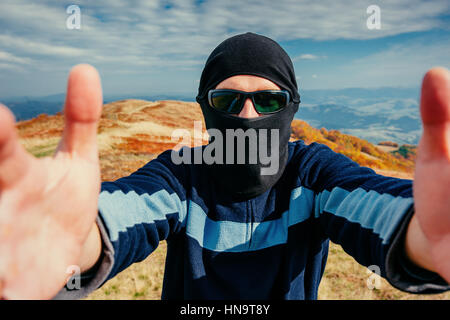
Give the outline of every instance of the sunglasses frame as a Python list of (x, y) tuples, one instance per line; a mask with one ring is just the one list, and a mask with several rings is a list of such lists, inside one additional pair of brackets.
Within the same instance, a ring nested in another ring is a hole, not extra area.
[[(252, 102), (257, 113), (265, 115), (267, 114), (271, 114), (279, 112), (285, 108), (289, 104), (290, 100), (290, 95), (288, 91), (284, 90), (264, 90), (249, 92), (231, 89), (211, 89), (208, 93), (208, 102), (211, 108), (220, 112), (228, 114), (239, 114), (242, 110), (247, 99), (250, 98)], [(256, 104), (254, 98), (254, 94), (258, 93), (275, 93), (284, 95), (286, 98), (286, 105), (278, 110), (270, 112), (259, 112), (256, 108)], [(225, 111), (220, 110), (213, 106), (212, 99), (212, 95), (217, 92), (230, 92), (242, 94), (243, 96), (240, 103), (239, 109), (237, 113), (232, 113)]]

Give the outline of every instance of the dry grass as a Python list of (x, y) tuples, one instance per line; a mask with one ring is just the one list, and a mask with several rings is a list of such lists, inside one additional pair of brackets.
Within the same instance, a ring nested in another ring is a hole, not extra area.
[[(318, 300), (325, 300), (438, 300), (450, 300), (450, 292), (430, 295), (418, 295), (405, 293), (394, 288), (384, 279), (380, 279), (380, 284), (378, 288), (369, 289), (367, 282), (376, 283), (369, 279), (372, 274), (364, 267), (360, 265), (350, 256), (344, 252), (340, 246), (331, 243), (328, 261), (319, 289)], [(110, 299), (119, 300), (141, 299), (158, 300), (161, 296), (166, 250), (166, 243), (162, 242), (158, 248), (148, 258), (141, 262), (133, 265), (109, 281), (102, 287), (84, 299), (90, 300), (106, 300)]]
[(410, 294), (399, 290), (393, 287), (383, 278), (379, 278), (381, 285), (377, 288), (369, 289), (368, 282), (374, 284), (374, 278), (370, 278), (373, 274), (366, 268), (357, 263), (352, 257), (345, 253), (339, 245), (332, 243), (330, 245), (329, 256), (323, 279), (319, 287), (319, 299), (324, 300), (407, 300), (450, 299), (450, 292), (441, 294), (423, 295)]
[(147, 259), (142, 262), (134, 264), (109, 281), (103, 286), (89, 295), (85, 300), (133, 300), (137, 299), (146, 300), (158, 300), (161, 298), (162, 284), (164, 272), (164, 267), (166, 252), (166, 242), (161, 242), (158, 247)]
[[(164, 150), (174, 146), (170, 138), (171, 131), (177, 128), (185, 128), (192, 132), (193, 121), (203, 120), (198, 104), (172, 101), (151, 102), (140, 100), (122, 100), (104, 106), (98, 132), (98, 138), (102, 181), (111, 181), (127, 175), (141, 167)], [(385, 280), (381, 280), (380, 288), (371, 290), (367, 286), (368, 270), (357, 263), (338, 246), (331, 243), (328, 262), (319, 290), (319, 299), (450, 299), (450, 292), (437, 295), (413, 295), (402, 292), (389, 285)], [(347, 136), (335, 131), (320, 130), (309, 127), (305, 122), (295, 121), (293, 138), (324, 143), (367, 166), (373, 163), (373, 168), (380, 174), (402, 178), (413, 179), (413, 164), (412, 160), (390, 155), (386, 147), (376, 147), (358, 138)], [(147, 259), (131, 266), (91, 294), (85, 299), (160, 299), (167, 244), (163, 241), (156, 250)], [(22, 144), (29, 152), (39, 157), (52, 155), (58, 144), (63, 127), (63, 118), (60, 114), (55, 116), (42, 115), (32, 120), (22, 122), (17, 125)]]

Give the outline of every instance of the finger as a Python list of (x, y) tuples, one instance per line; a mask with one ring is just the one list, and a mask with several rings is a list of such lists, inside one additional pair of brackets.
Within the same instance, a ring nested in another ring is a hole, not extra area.
[(96, 69), (90, 65), (82, 64), (74, 67), (69, 74), (66, 99), (64, 108), (65, 124), (63, 135), (58, 151), (68, 152), (72, 154), (75, 153), (85, 158), (94, 160), (98, 157), (97, 148), (97, 127), (101, 114), (101, 110), (103, 101), (100, 77)]
[(0, 300), (6, 300), (3, 295), (3, 286), (4, 280), (0, 278)]
[(440, 158), (445, 157), (450, 159), (450, 75), (447, 69), (438, 67), (428, 71), (424, 77), (422, 85), (421, 102), (420, 109), (423, 126), (423, 134), (421, 144), (421, 156), (427, 158)]
[(21, 178), (26, 172), (30, 165), (31, 157), (26, 151), (20, 143), (15, 126), (15, 120), (14, 116), (8, 108), (1, 104), (0, 105), (0, 190), (8, 187)]

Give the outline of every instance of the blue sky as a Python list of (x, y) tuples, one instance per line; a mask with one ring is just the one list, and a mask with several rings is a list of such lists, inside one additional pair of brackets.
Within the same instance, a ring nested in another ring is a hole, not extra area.
[[(293, 60), (300, 89), (334, 89), (352, 87), (419, 87), (425, 71), (436, 65), (450, 67), (450, 0), (437, 1), (402, 0), (394, 1), (357, 1), (245, 0), (185, 0), (167, 1), (153, 0), (141, 1), (109, 0), (85, 1), (46, 1), (2, 0), (0, 4), (0, 97), (17, 96), (41, 96), (65, 92), (67, 75), (71, 67), (79, 63), (90, 63), (98, 69), (101, 75), (105, 95), (190, 94), (195, 97), (201, 70), (208, 55), (218, 44), (229, 36), (249, 31), (269, 36), (281, 44)], [(81, 30), (71, 30), (66, 28), (66, 8), (73, 3), (81, 8)], [(366, 23), (368, 18), (367, 7), (374, 4), (380, 7), (381, 30), (368, 30)]]

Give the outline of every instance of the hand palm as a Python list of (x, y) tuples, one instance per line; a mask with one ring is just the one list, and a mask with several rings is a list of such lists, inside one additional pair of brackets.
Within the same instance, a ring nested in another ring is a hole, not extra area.
[(97, 212), (97, 202), (100, 185), (100, 174), (96, 143), (96, 125), (101, 109), (101, 90), (98, 76), (93, 68), (86, 66), (77, 66), (70, 75), (65, 109), (66, 125), (62, 140), (54, 157), (37, 159), (27, 154), (18, 143), (11, 118), (6, 109), (0, 110), (2, 122), (0, 126), (0, 196), (0, 280), (2, 280), (3, 294), (6, 298), (51, 298), (61, 289), (70, 274), (66, 273), (68, 266), (78, 264), (82, 246), (95, 220)]

